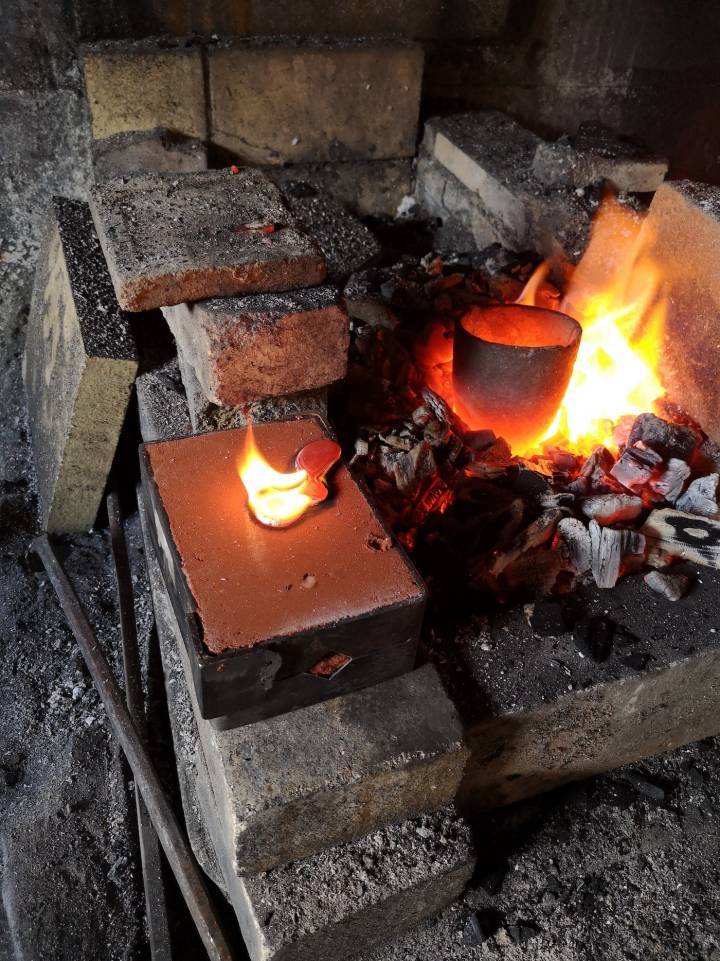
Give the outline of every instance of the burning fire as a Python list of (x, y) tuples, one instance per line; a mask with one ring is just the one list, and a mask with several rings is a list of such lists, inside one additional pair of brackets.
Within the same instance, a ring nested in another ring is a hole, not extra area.
[(306, 445), (299, 453), (296, 459), (296, 470), (288, 473), (279, 472), (270, 465), (257, 447), (251, 424), (246, 429), (244, 449), (238, 464), (238, 473), (247, 493), (249, 509), (261, 523), (271, 527), (280, 528), (288, 527), (299, 519), (309, 508), (325, 500), (329, 492), (324, 482), (325, 475), (339, 458), (341, 450), (335, 442), (325, 439)]
[(613, 432), (623, 420), (653, 409), (664, 390), (657, 374), (666, 308), (660, 271), (649, 255), (647, 230), (642, 231), (636, 214), (610, 198), (605, 200), (595, 220), (588, 250), (575, 272), (560, 309), (577, 319), (584, 330), (572, 376), (562, 404), (552, 425), (534, 447), (549, 443), (587, 455), (598, 443), (613, 449), (618, 446)]

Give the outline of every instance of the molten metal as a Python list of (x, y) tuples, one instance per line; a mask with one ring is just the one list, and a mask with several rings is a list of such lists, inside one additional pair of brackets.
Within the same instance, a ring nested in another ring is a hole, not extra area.
[(281, 473), (271, 466), (257, 448), (251, 426), (248, 425), (245, 436), (245, 445), (238, 467), (238, 472), (248, 496), (248, 506), (257, 519), (267, 526), (278, 528), (288, 527), (295, 522), (311, 507), (324, 501), (329, 493), (324, 477), (339, 459), (341, 451), (336, 442), (325, 439), (308, 444), (297, 455), (295, 472)]

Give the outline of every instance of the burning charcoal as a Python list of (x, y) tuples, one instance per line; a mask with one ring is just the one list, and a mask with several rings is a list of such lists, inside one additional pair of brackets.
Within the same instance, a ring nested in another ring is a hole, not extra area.
[(354, 453), (349, 463), (352, 465), (354, 463), (360, 458), (366, 457), (369, 452), (369, 446), (368, 441), (358, 437), (355, 441), (354, 449)]
[(663, 460), (662, 456), (653, 450), (644, 446), (640, 442), (626, 448), (611, 470), (610, 474), (625, 488), (632, 491), (639, 491), (648, 484), (658, 471)]
[(650, 545), (679, 558), (716, 569), (720, 568), (720, 521), (671, 509), (653, 510), (641, 530)]
[(432, 420), (434, 416), (430, 408), (426, 405), (422, 405), (415, 409), (412, 414), (412, 422), (418, 427), (423, 428)]
[(700, 446), (695, 453), (696, 460), (703, 465), (699, 472), (706, 473), (711, 471), (720, 472), (720, 445), (707, 438)]
[(626, 494), (604, 494), (586, 498), (580, 503), (580, 510), (586, 518), (595, 520), (602, 525), (608, 525), (637, 518), (642, 509), (642, 500), (638, 497)]
[[(550, 492), (550, 486), (548, 478), (531, 464), (520, 463), (517, 476), (513, 483), (513, 489), (520, 495), (528, 498), (537, 497), (542, 497)], [(542, 506), (559, 506), (559, 504), (548, 504)]]
[(688, 513), (709, 517), (717, 517), (719, 510), (717, 500), (717, 491), (720, 475), (714, 473), (695, 480), (690, 484), (685, 493), (675, 501), (677, 508)]
[(591, 542), (592, 572), (596, 585), (600, 588), (605, 589), (614, 587), (619, 577), (623, 552), (624, 532), (601, 526), (594, 520), (590, 520), (589, 530)]
[(646, 446), (660, 454), (665, 459), (676, 458), (688, 461), (699, 440), (696, 432), (686, 426), (670, 423), (651, 413), (646, 413), (638, 416), (633, 425), (628, 441), (628, 447), (633, 447), (637, 442), (641, 442)]
[(674, 602), (680, 600), (687, 592), (689, 585), (689, 578), (681, 574), (672, 574), (664, 573), (654, 570), (645, 575), (644, 580), (647, 585), (655, 592)]
[(463, 437), (465, 443), (472, 451), (482, 452), (493, 446), (497, 439), (495, 433), (491, 430), (480, 430), (476, 431), (467, 431)]
[(671, 503), (675, 503), (682, 492), (685, 482), (690, 475), (690, 468), (686, 461), (676, 458), (671, 458), (662, 473), (656, 478), (650, 482), (649, 486), (654, 493)]
[(593, 660), (600, 663), (608, 659), (612, 651), (616, 628), (616, 624), (608, 618), (603, 616), (597, 616), (590, 619), (587, 626), (585, 638), (587, 651)]
[(661, 548), (654, 541), (648, 541), (645, 557), (645, 561), (646, 565), (654, 569), (661, 570), (670, 566), (676, 561), (673, 555)]
[(591, 540), (589, 531), (581, 521), (576, 518), (564, 517), (559, 521), (554, 547), (567, 567), (579, 575), (585, 574), (591, 569), (592, 561)]
[(404, 493), (412, 491), (423, 478), (431, 476), (435, 473), (437, 468), (431, 447), (423, 441), (409, 451), (401, 453), (393, 468), (393, 472), (398, 490)]
[(568, 491), (564, 492), (554, 493), (547, 491), (537, 497), (537, 504), (544, 509), (549, 509), (555, 507), (560, 507), (570, 509), (574, 503), (575, 499), (574, 495)]
[(388, 446), (396, 450), (403, 451), (408, 451), (412, 449), (414, 445), (414, 441), (409, 437), (404, 437), (398, 434), (392, 434), (380, 435), (380, 440)]
[(592, 492), (604, 483), (615, 462), (611, 453), (604, 446), (596, 446), (585, 462), (577, 478), (567, 486), (570, 491), (580, 496)]
[(433, 416), (426, 425), (423, 431), (423, 439), (433, 447), (438, 447), (448, 443), (452, 435), (450, 428), (447, 424), (438, 420)]
[(546, 511), (515, 538), (509, 548), (496, 559), (492, 567), (492, 573), (496, 576), (503, 572), (507, 567), (517, 561), (520, 556), (532, 548), (537, 547), (547, 542), (553, 535), (558, 523), (564, 515), (563, 509), (555, 508)]
[(503, 585), (510, 593), (515, 590), (521, 590), (523, 594), (541, 598), (552, 593), (562, 570), (562, 560), (556, 552), (548, 549), (544, 546), (538, 546), (525, 552), (503, 572)]

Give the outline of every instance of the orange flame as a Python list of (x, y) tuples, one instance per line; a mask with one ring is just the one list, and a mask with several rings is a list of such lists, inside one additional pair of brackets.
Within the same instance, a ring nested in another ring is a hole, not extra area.
[(652, 410), (664, 391), (657, 373), (666, 311), (666, 301), (662, 294), (663, 276), (648, 252), (650, 238), (647, 228), (640, 232), (641, 223), (637, 214), (608, 197), (595, 218), (588, 248), (574, 274), (560, 309), (580, 321), (583, 334), (569, 386), (554, 422), (533, 448), (549, 443), (586, 455), (599, 443), (615, 449), (614, 430), (623, 418)]
[(286, 527), (298, 520), (315, 501), (306, 492), (309, 476), (306, 470), (302, 469), (287, 473), (278, 472), (270, 465), (257, 448), (251, 424), (246, 429), (244, 449), (238, 464), (238, 472), (247, 493), (249, 508), (260, 522), (269, 526), (279, 528)]

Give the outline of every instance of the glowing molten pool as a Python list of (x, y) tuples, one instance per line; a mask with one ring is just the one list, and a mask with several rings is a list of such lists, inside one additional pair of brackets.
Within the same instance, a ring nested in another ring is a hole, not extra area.
[(288, 473), (279, 472), (269, 464), (257, 447), (251, 425), (247, 425), (244, 447), (238, 465), (238, 473), (247, 493), (249, 509), (261, 523), (271, 527), (280, 528), (288, 527), (295, 522), (311, 507), (324, 501), (329, 493), (324, 479), (327, 473), (340, 457), (340, 448), (335, 442), (328, 439), (319, 440), (305, 446), (296, 457), (296, 470)]

